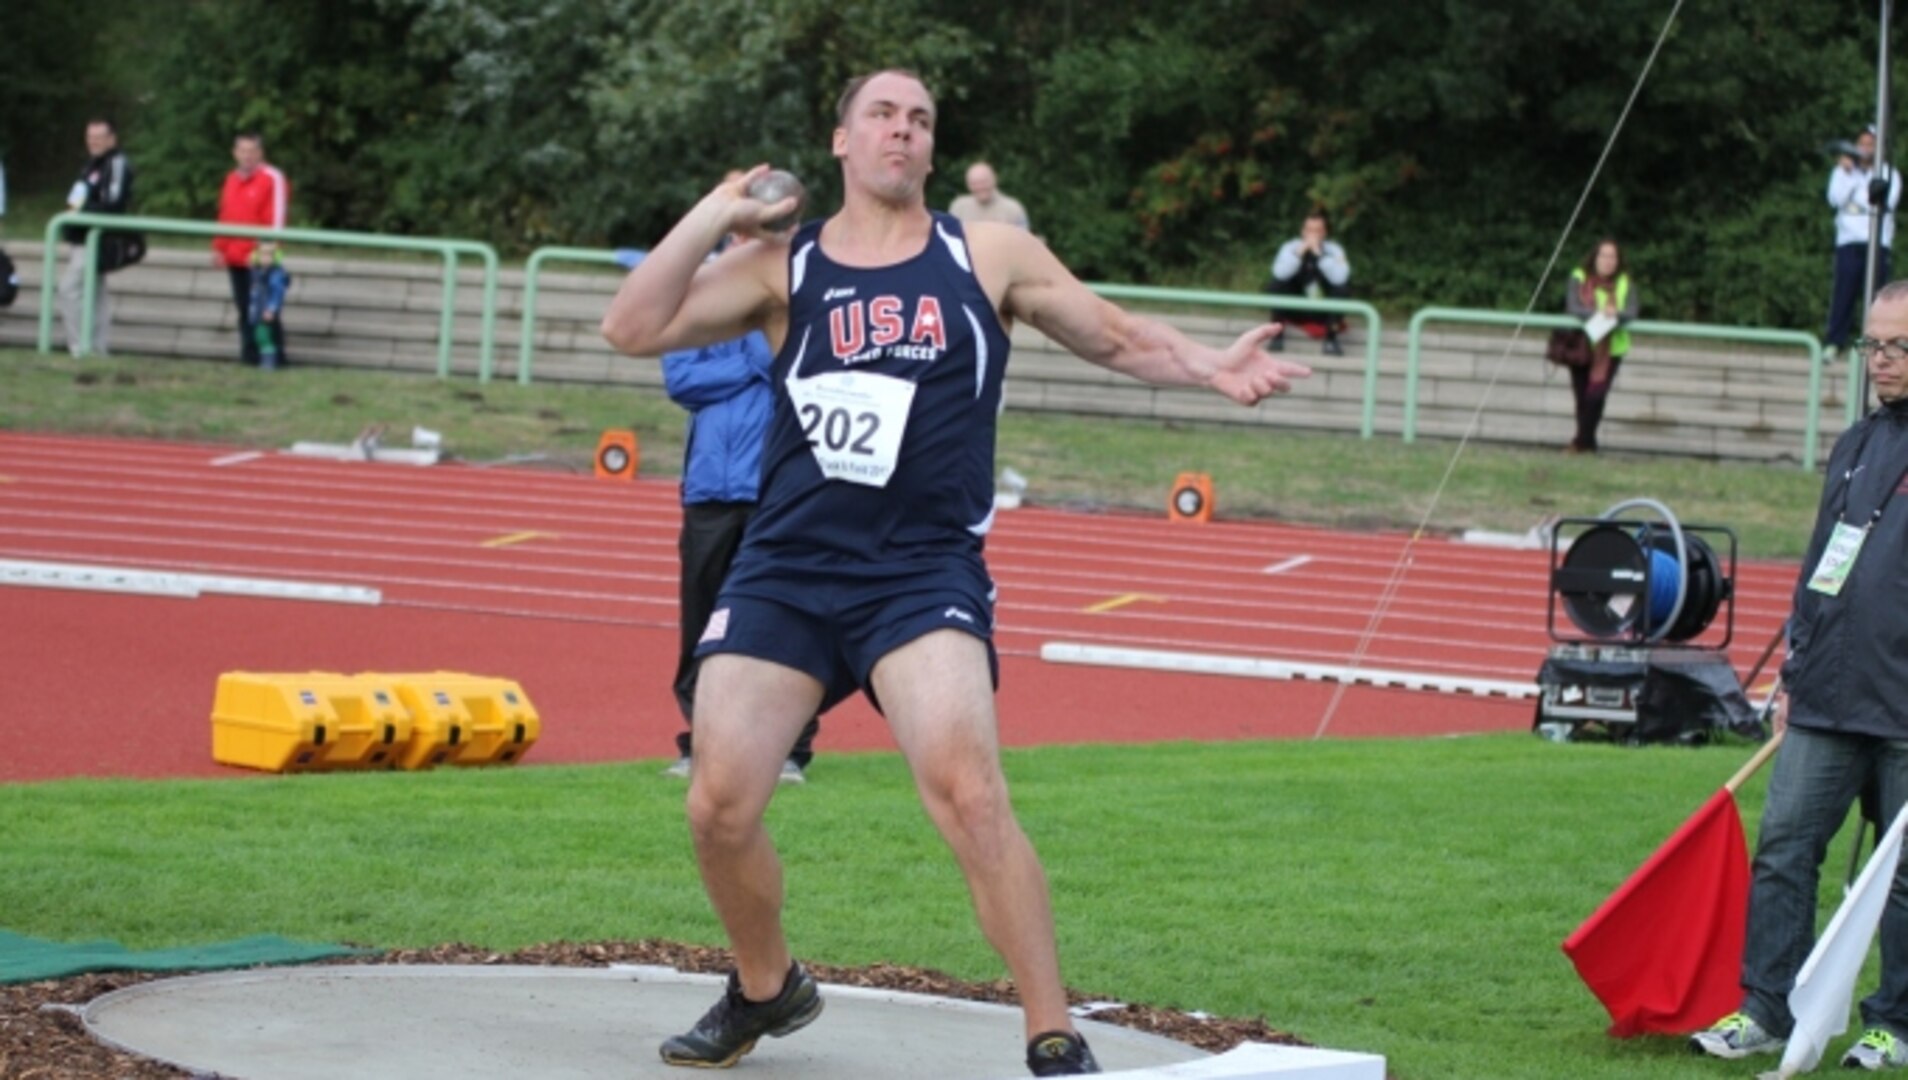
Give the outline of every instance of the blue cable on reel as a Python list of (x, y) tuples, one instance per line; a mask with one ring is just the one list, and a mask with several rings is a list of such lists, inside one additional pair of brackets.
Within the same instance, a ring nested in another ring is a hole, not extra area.
[[(1577, 629), (1592, 640), (1644, 644), (1688, 642), (1701, 635), (1733, 592), (1735, 540), (1730, 530), (1706, 526), (1684, 527), (1664, 504), (1650, 499), (1631, 499), (1612, 506), (1597, 519), (1561, 519), (1553, 536), (1550, 627), (1553, 640), (1568, 640), (1558, 634), (1555, 616), (1560, 607)], [(1719, 533), (1729, 539), (1727, 565), (1698, 533)], [(1587, 527), (1564, 547), (1563, 528), (1576, 525)], [(1638, 521), (1633, 514), (1638, 510), (1650, 511), (1654, 519)]]
[(1662, 636), (1663, 631), (1668, 627), (1675, 609), (1679, 591), (1683, 590), (1681, 567), (1675, 556), (1660, 549), (1652, 549), (1650, 553), (1649, 636), (1653, 638)]

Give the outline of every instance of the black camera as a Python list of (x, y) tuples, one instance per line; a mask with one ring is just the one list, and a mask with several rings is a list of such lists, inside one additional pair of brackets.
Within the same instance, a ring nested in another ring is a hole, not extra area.
[(1833, 157), (1840, 157), (1845, 156), (1860, 161), (1864, 161), (1870, 156), (1864, 153), (1862, 149), (1852, 141), (1844, 139), (1834, 139), (1823, 145), (1826, 153)]

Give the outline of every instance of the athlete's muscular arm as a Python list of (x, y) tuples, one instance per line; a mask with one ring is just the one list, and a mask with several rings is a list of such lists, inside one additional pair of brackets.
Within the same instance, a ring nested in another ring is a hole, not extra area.
[(1005, 318), (1022, 318), (1071, 351), (1089, 361), (1153, 384), (1207, 386), (1242, 404), (1253, 404), (1265, 397), (1290, 391), (1292, 380), (1310, 375), (1310, 368), (1270, 356), (1259, 347), (1279, 329), (1275, 323), (1254, 327), (1221, 351), (1199, 343), (1161, 321), (1136, 316), (1094, 295), (1038, 240), (1021, 230), (978, 223), (967, 227), (984, 287), (995, 296)]
[[(759, 165), (755, 170), (717, 186), (680, 220), (661, 243), (626, 277), (600, 325), (604, 338), (620, 351), (632, 355), (656, 355), (668, 350), (706, 345), (733, 338), (753, 329), (770, 329), (778, 337), (780, 328), (771, 325), (787, 302), (786, 240), (760, 230), (760, 222), (794, 210), (794, 198), (767, 205), (743, 195), (747, 182), (767, 168)], [(767, 237), (765, 241), (740, 245), (712, 262), (704, 261), (722, 237), (732, 232)]]

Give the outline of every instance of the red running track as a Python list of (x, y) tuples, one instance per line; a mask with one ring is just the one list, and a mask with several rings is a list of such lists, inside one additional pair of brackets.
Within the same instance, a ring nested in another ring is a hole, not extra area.
[[(83, 775), (232, 775), (209, 760), (209, 710), (218, 674), (227, 671), (455, 670), (517, 679), (536, 704), (545, 724), (532, 763), (663, 758), (680, 723), (668, 688), (675, 652), (677, 490), (672, 482), (613, 483), (541, 471), (332, 462), (216, 446), (0, 433), (0, 557), (376, 587), (379, 607), (210, 595), (194, 600), (0, 586), (0, 652), (10, 693), (0, 781)], [(1000, 592), (997, 644), (1002, 656), (1001, 731), (1006, 744), (1309, 737), (1325, 726), (1331, 736), (1430, 735), (1525, 728), (1531, 704), (1469, 695), (1052, 664), (1038, 659), (1042, 643), (1061, 641), (1529, 682), (1545, 654), (1548, 553), (1480, 548), (1434, 539), (1418, 543), (1380, 624), (1370, 619), (1407, 546), (1402, 534), (1365, 535), (1252, 522), (1188, 526), (1136, 515), (1088, 515), (1027, 508), (1000, 514), (987, 549)], [(1748, 562), (1739, 568), (1734, 661), (1745, 671), (1786, 613), (1795, 565)], [(892, 747), (881, 718), (857, 699), (824, 719), (824, 752)]]

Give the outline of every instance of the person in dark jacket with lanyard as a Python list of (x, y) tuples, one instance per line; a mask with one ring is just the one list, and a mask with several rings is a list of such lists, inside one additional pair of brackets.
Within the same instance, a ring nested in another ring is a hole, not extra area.
[[(770, 377), (774, 356), (761, 332), (709, 346), (666, 353), (661, 360), (667, 396), (689, 412), (682, 486), (683, 522), (679, 536), (681, 649), (673, 688), (686, 726), (692, 718), (698, 669), (697, 647), (757, 502), (763, 446), (773, 407)], [(782, 783), (802, 783), (813, 756), (813, 741), (819, 729), (819, 718), (811, 718), (800, 734), (781, 772)], [(692, 732), (686, 729), (676, 736), (680, 759), (665, 772), (687, 778), (693, 762)]]
[[(1893, 822), (1908, 793), (1908, 495), (1908, 281), (1894, 281), (1879, 292), (1869, 312), (1866, 336), (1856, 342), (1881, 405), (1839, 439), (1830, 458), (1820, 510), (1795, 595), (1775, 722), (1788, 730), (1777, 756), (1758, 836), (1742, 965), (1743, 1002), (1738, 1010), (1691, 1039), (1695, 1051), (1726, 1059), (1782, 1050), (1793, 1024), (1787, 998), (1814, 943), (1819, 874), (1828, 844), (1865, 786), (1873, 784), (1881, 823)], [(1881, 986), (1861, 1003), (1865, 1032), (1841, 1059), (1843, 1067), (1873, 1070), (1908, 1066), (1908, 865), (1902, 861), (1880, 924)]]

